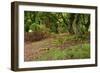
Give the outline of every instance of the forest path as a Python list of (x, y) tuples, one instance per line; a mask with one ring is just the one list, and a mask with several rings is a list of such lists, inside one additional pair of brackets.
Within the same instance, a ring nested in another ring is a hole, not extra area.
[[(65, 48), (67, 48), (71, 46), (77, 45), (83, 43), (84, 43), (84, 42), (73, 40), (68, 40), (64, 42), (65, 43), (58, 45), (53, 44), (55, 43), (51, 43), (57, 38), (48, 38), (40, 41), (38, 41), (31, 43), (25, 43), (24, 48), (25, 49), (24, 52), (24, 60), (27, 61), (32, 61), (40, 57), (40, 55), (41, 55), (47, 52), (47, 50), (48, 52), (50, 48), (51, 49), (58, 48), (56, 49), (60, 48), (62, 50)], [(59, 36), (62, 37), (62, 36), (63, 35)], [(64, 36), (65, 36), (65, 35), (64, 34)]]
[(46, 39), (32, 43), (25, 43), (24, 48), (24, 52), (25, 56), (24, 54), (25, 58), (25, 61), (30, 61), (36, 58), (43, 53), (46, 52), (47, 49), (52, 47), (53, 49), (54, 45), (53, 44), (49, 44), (53, 41), (53, 38), (48, 38)]

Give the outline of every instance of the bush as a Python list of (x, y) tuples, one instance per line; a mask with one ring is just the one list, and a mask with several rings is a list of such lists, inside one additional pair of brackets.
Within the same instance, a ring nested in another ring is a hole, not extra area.
[(40, 32), (36, 31), (38, 32), (25, 32), (24, 35), (25, 36), (24, 39), (25, 42), (29, 42), (40, 41), (41, 40), (49, 37), (49, 35), (44, 32)]
[(49, 30), (51, 29), (47, 28), (44, 24), (38, 24), (34, 23), (30, 26), (30, 30), (32, 30), (34, 32), (40, 32), (49, 33)]

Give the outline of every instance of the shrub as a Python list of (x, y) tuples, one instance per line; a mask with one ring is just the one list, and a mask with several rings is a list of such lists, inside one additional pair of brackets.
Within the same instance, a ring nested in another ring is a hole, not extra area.
[(25, 32), (24, 35), (25, 36), (24, 39), (25, 42), (29, 42), (40, 41), (41, 40), (49, 37), (49, 35), (44, 32), (34, 31), (36, 32)]

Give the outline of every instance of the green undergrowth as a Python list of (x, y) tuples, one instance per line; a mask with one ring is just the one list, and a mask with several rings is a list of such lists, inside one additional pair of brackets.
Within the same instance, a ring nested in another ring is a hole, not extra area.
[(87, 39), (88, 36), (83, 35), (83, 37), (81, 38), (77, 38), (77, 36), (75, 35), (66, 35), (62, 36), (56, 36), (55, 39), (50, 43), (56, 46), (62, 45), (63, 44), (67, 41), (77, 41), (82, 42), (86, 42), (90, 39)]
[(68, 48), (67, 47), (64, 49), (63, 50), (59, 48), (52, 48), (49, 50), (47, 51), (49, 52), (47, 52), (42, 55), (37, 59), (35, 59), (39, 61), (48, 60), (60, 60), (73, 59), (81, 59), (90, 58), (90, 47), (89, 43), (84, 43), (86, 44), (79, 44), (75, 46), (72, 46)]

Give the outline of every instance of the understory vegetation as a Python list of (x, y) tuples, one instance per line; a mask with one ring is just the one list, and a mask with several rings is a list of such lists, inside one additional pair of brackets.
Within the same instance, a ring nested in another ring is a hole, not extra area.
[(59, 48), (53, 48), (49, 50), (49, 51), (44, 54), (40, 56), (41, 57), (36, 60), (60, 60), (73, 59), (85, 59), (83, 58), (87, 59), (85, 58), (90, 58), (90, 48), (89, 44), (79, 44), (79, 45), (68, 47), (70, 48), (64, 48), (66, 49), (62, 50)]

